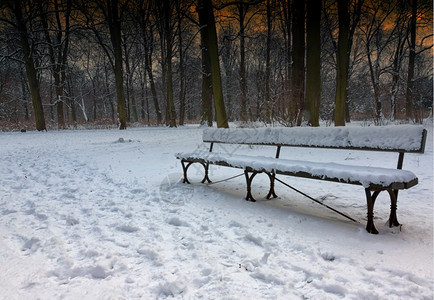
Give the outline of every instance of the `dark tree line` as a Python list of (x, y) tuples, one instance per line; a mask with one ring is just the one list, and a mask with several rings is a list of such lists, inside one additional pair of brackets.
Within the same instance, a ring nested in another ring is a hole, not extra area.
[(353, 119), (372, 119), (378, 124), (398, 119), (419, 122), (432, 110), (432, 2), (425, 0), (397, 1), (339, 0), (128, 0), (1, 0), (0, 5), (0, 127), (34, 123), (37, 130), (46, 130), (48, 124), (61, 128), (82, 123), (117, 124), (121, 130), (136, 122), (152, 125), (164, 124), (172, 127), (198, 121), (211, 127), (215, 120), (218, 127), (228, 127), (228, 121), (278, 123), (288, 126), (310, 125), (319, 126), (320, 119), (341, 126)]

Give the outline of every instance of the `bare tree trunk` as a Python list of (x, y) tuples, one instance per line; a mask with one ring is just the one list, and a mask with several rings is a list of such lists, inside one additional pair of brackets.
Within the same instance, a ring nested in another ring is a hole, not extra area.
[(69, 98), (70, 108), (71, 118), (73, 123), (76, 124), (77, 122), (76, 107), (74, 99), (73, 101), (74, 96), (72, 90), (73, 92), (72, 85), (72, 80), (70, 77), (67, 81), (69, 93)]
[(267, 30), (266, 51), (266, 55), (265, 78), (265, 123), (271, 123), (271, 101), (270, 82), (271, 72), (270, 59), (271, 49), (272, 27), (272, 5), (271, 0), (267, 0), (266, 6), (267, 26)]
[(55, 121), (54, 112), (54, 108), (55, 104), (53, 101), (54, 97), (53, 96), (53, 74), (50, 74), (50, 78), (49, 95), (49, 119), (52, 123), (53, 122)]
[(398, 39), (397, 44), (396, 51), (395, 49), (392, 71), (392, 76), (391, 99), (391, 108), (390, 121), (394, 121), (396, 117), (397, 107), (397, 97), (399, 85), (401, 67), (402, 63), (403, 55), (403, 51), (405, 43), (405, 39), (402, 36), (402, 28), (401, 28)]
[[(283, 20), (284, 24), (283, 25), (284, 30), (285, 48), (285, 55), (286, 53), (285, 62), (285, 81), (288, 83), (291, 77), (292, 61), (292, 53), (291, 51), (292, 47), (292, 42), (291, 44), (292, 39), (291, 35), (292, 31), (291, 20), (292, 19), (291, 2), (290, 0), (279, 0), (282, 2)], [(289, 91), (289, 87), (286, 87), (287, 91)]]
[(147, 124), (149, 127), (150, 123), (150, 119), (149, 104), (147, 92), (146, 83), (146, 70), (143, 70), (139, 72), (140, 83), (141, 91), (141, 118), (142, 120), (146, 119), (147, 120)]
[[(348, 83), (350, 61), (350, 57), (353, 41), (355, 31), (359, 24), (364, 0), (357, 0), (353, 1), (345, 0), (338, 0), (338, 11), (339, 27), (338, 42), (332, 40), (336, 55), (337, 64), (336, 69), (336, 89), (334, 115), (335, 121), (335, 126), (345, 126), (345, 122), (349, 122), (350, 118), (348, 106), (349, 102), (347, 91)], [(350, 2), (353, 9), (351, 13), (349, 8)], [(330, 35), (334, 35), (329, 27)]]
[(25, 79), (25, 76), (23, 71), (21, 67), (20, 69), (20, 73), (21, 91), (22, 94), (21, 94), (24, 111), (25, 121), (28, 121), (29, 119), (29, 112), (28, 107), (27, 92), (26, 94), (27, 87)]
[(94, 81), (95, 80), (91, 80), (92, 82), (92, 86), (93, 92), (92, 90), (93, 99), (92, 112), (93, 120), (96, 121), (97, 117), (97, 98), (96, 87)]
[[(213, 95), (212, 83), (211, 72), (212, 74), (211, 67), (210, 57), (208, 49), (208, 35), (205, 33), (201, 35), (201, 41), (202, 63), (202, 86), (201, 93), (202, 105), (201, 120), (201, 124), (207, 123), (208, 127), (212, 127), (213, 123), (212, 103)], [(202, 27), (201, 31), (202, 30), (206, 30), (206, 27)]]
[(148, 74), (150, 85), (151, 92), (154, 106), (157, 118), (157, 124), (161, 124), (162, 122), (162, 115), (158, 100), (157, 92), (155, 83), (153, 75), (152, 65), (152, 61), (151, 56), (152, 56), (152, 52), (147, 49), (147, 47), (145, 47), (145, 54), (144, 52), (145, 58), (145, 68)]
[(127, 128), (126, 104), (124, 91), (123, 70), (122, 64), (123, 64), (122, 50), (121, 27), (121, 21), (119, 13), (118, 0), (108, 0), (108, 21), (110, 32), (110, 37), (114, 52), (114, 69), (116, 89), (117, 99), (117, 108), (119, 125), (119, 129), (123, 130)]
[(235, 56), (235, 51), (233, 48), (233, 41), (230, 37), (234, 34), (234, 30), (230, 24), (227, 28), (224, 28), (221, 34), (223, 37), (222, 42), (222, 46), (221, 55), (224, 71), (225, 69), (225, 87), (226, 85), (225, 94), (225, 100), (227, 110), (227, 114), (228, 120), (232, 120), (236, 114), (237, 118), (239, 116), (234, 112), (233, 101), (233, 86), (235, 85), (235, 81), (233, 77), (234, 72)]
[(137, 106), (134, 91), (133, 78), (134, 67), (134, 65), (132, 70), (130, 63), (130, 53), (128, 53), (127, 48), (126, 41), (124, 44), (125, 62), (125, 66), (127, 74), (126, 77), (126, 86), (127, 98), (126, 100), (128, 109), (127, 111), (128, 121), (131, 121), (131, 116), (134, 123), (138, 121), (138, 119)]
[(36, 128), (38, 131), (42, 131), (46, 130), (45, 120), (40, 91), (39, 83), (37, 77), (37, 73), (33, 59), (33, 54), (30, 47), (28, 34), (25, 21), (23, 17), (22, 7), (20, 1), (8, 0), (7, 4), (16, 18), (17, 26), (20, 36), (21, 44), (24, 57), (26, 72), (27, 77), (29, 85), (35, 117)]
[(307, 3), (307, 62), (306, 85), (306, 97), (305, 118), (311, 126), (319, 126), (319, 112), (321, 93), (321, 36), (320, 32), (321, 24), (321, 0), (309, 0)]
[(293, 60), (291, 90), (291, 107), (292, 105), (290, 120), (290, 124), (300, 126), (302, 119), (302, 114), (304, 106), (305, 80), (305, 0), (294, 0), (292, 13), (293, 19), (292, 29), (293, 41), (293, 52), (292, 56)]
[[(373, 60), (372, 62), (370, 47), (368, 42), (367, 45), (367, 54), (370, 73), (370, 75), (373, 87), (374, 93), (375, 114), (376, 122), (377, 124), (381, 124), (381, 121), (383, 117), (382, 109), (382, 105), (380, 97), (380, 93), (379, 72), (379, 67), (378, 56), (374, 63)], [(377, 49), (377, 55), (379, 51)]]
[(212, 87), (213, 91), (215, 113), (216, 115), (217, 127), (229, 128), (228, 123), (223, 96), (219, 61), (219, 57), (217, 40), (217, 36), (215, 22), (211, 0), (198, 0), (198, 7), (197, 11), (199, 15), (199, 22), (202, 29), (200, 34), (206, 34), (207, 48), (208, 49), (207, 53), (211, 68)]
[(249, 6), (244, 4), (239, 4), (237, 5), (239, 16), (239, 24), (240, 32), (239, 30), (240, 46), (240, 71), (239, 69), (240, 86), (241, 96), (240, 94), (241, 102), (241, 113), (240, 117), (242, 122), (247, 122), (247, 105), (248, 107), (247, 98), (247, 86), (245, 58), (245, 25), (244, 20), (248, 10)]
[(414, 104), (413, 97), (414, 81), (415, 61), (416, 53), (415, 49), (416, 45), (416, 24), (418, 0), (412, 0), (411, 7), (412, 11), (411, 12), (411, 16), (409, 24), (410, 30), (410, 34), (409, 49), (410, 47), (409, 57), (408, 72), (407, 77), (406, 100), (406, 116), (408, 120), (414, 120)]
[(336, 86), (335, 106), (334, 117), (335, 126), (345, 126), (345, 110), (347, 95), (348, 76), (349, 60), (349, 38), (348, 40), (349, 32), (350, 20), (348, 4), (348, 0), (338, 0), (339, 35), (338, 40), (337, 65)]
[(292, 16), (292, 6), (290, 0), (280, 0), (281, 4), (281, 10), (283, 14), (282, 26), (285, 44), (284, 70), (283, 87), (282, 91), (283, 95), (282, 99), (279, 103), (280, 119), (289, 124), (290, 120), (291, 110), (291, 105), (290, 101), (286, 101), (287, 98), (291, 97), (291, 88), (292, 68), (292, 22), (291, 24)]
[(125, 85), (126, 85), (125, 92), (126, 99), (125, 97), (126, 105), (126, 117), (128, 122), (131, 122), (131, 112), (132, 108), (131, 108), (130, 87), (130, 71), (129, 58), (129, 54), (127, 51), (127, 46), (125, 40), (123, 43), (124, 49), (123, 51), (125, 59), (124, 58), (125, 64), (125, 69), (126, 73), (125, 80), (126, 78)]
[(179, 59), (180, 77), (179, 82), (180, 86), (179, 97), (179, 125), (184, 125), (185, 113), (186, 106), (185, 101), (185, 84), (186, 80), (185, 76), (184, 55), (182, 29), (182, 13), (180, 5), (180, 1), (176, 1), (177, 6), (178, 28), (178, 45)]
[[(162, 115), (158, 99), (156, 87), (153, 72), (152, 60), (154, 41), (153, 39), (154, 33), (153, 27), (150, 22), (150, 18), (153, 4), (153, 1), (141, 0), (140, 5), (137, 22), (139, 22), (142, 32), (142, 38), (144, 49), (144, 68), (147, 73), (149, 80), (152, 98), (153, 103), (157, 120), (157, 124), (162, 124)], [(146, 76), (143, 77), (146, 78)]]
[(169, 127), (176, 127), (176, 114), (174, 102), (173, 84), (172, 61), (173, 52), (172, 48), (173, 38), (173, 33), (172, 28), (170, 23), (171, 21), (171, 7), (170, 0), (164, 0), (163, 4), (164, 6), (164, 33), (166, 41), (166, 61), (167, 79), (166, 83), (167, 89), (167, 106), (168, 104), (167, 110), (169, 114)]

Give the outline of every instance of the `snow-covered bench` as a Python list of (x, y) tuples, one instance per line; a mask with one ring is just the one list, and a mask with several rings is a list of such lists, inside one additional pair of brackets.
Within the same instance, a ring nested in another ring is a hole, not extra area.
[[(208, 171), (210, 164), (243, 169), (247, 185), (247, 191), (246, 200), (255, 201), (251, 193), (252, 180), (259, 173), (266, 173), (270, 179), (270, 188), (266, 198), (277, 197), (274, 190), (275, 179), (281, 182), (275, 175), (285, 175), (359, 185), (364, 186), (367, 202), (368, 219), (366, 228), (368, 232), (377, 234), (373, 219), (373, 213), (375, 201), (381, 191), (388, 191), (391, 201), (391, 210), (389, 220), (390, 227), (399, 225), (396, 214), (398, 190), (411, 188), (418, 183), (418, 179), (412, 171), (402, 170), (403, 161), (405, 153), (424, 153), (427, 132), (422, 126), (401, 125), (397, 126), (373, 127), (324, 127), (316, 128), (306, 127), (284, 128), (230, 129), (217, 129), (211, 128), (203, 130), (203, 142), (210, 142), (209, 151), (198, 150), (190, 153), (179, 153), (175, 156), (181, 160), (184, 174), (184, 183), (188, 183), (187, 172), (190, 165), (194, 163), (201, 163), (205, 169), (205, 174), (202, 183), (210, 181)], [(398, 158), (397, 169), (340, 164), (330, 162), (324, 163), (285, 159), (279, 158), (281, 147), (306, 147), (353, 150), (378, 151), (394, 152), (399, 153)], [(266, 145), (278, 147), (275, 157), (268, 157), (252, 155), (244, 155), (219, 152), (212, 152), (214, 143), (257, 145)]]

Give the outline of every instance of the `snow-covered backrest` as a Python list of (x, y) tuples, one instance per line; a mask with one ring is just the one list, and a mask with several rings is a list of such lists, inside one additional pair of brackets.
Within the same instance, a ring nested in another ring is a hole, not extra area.
[(209, 142), (243, 144), (277, 145), (286, 146), (332, 148), (341, 148), (363, 150), (393, 151), (423, 153), (425, 148), (426, 132), (423, 126), (413, 125), (396, 125), (392, 126), (364, 127), (302, 127), (278, 128), (274, 127), (256, 128), (234, 128), (224, 129), (208, 128), (203, 130), (203, 142)]

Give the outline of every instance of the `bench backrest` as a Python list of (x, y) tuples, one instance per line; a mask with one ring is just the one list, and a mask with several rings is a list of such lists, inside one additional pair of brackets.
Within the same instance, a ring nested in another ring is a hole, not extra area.
[(398, 125), (394, 126), (362, 127), (302, 127), (278, 128), (274, 127), (258, 128), (234, 128), (224, 129), (208, 128), (203, 131), (203, 142), (235, 144), (266, 145), (300, 147), (335, 148), (361, 150), (420, 153), (424, 153), (427, 132), (422, 126), (414, 125)]

